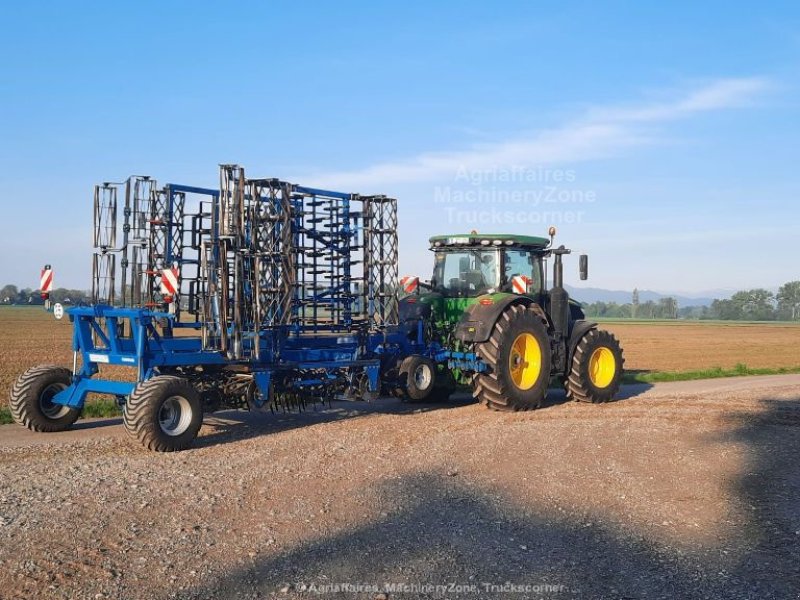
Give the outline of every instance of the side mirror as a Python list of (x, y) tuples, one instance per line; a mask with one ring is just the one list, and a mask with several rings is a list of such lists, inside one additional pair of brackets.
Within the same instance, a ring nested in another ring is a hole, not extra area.
[(584, 254), (579, 256), (579, 260), (580, 280), (585, 282), (588, 278), (588, 255)]

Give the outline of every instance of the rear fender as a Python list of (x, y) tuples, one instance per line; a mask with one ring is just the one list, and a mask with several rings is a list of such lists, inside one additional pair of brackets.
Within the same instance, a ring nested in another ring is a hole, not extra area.
[[(597, 328), (597, 323), (584, 320), (577, 320), (572, 324), (568, 345), (567, 365), (571, 365), (574, 352), (578, 344), (585, 334), (592, 330)], [(567, 369), (572, 368), (568, 366)]]
[(455, 338), (466, 343), (482, 343), (488, 341), (496, 323), (502, 314), (511, 306), (515, 305), (534, 306), (538, 311), (543, 319), (547, 320), (542, 309), (529, 297), (510, 294), (499, 296), (484, 296), (493, 300), (492, 304), (479, 301), (471, 306), (465, 311), (455, 329)]

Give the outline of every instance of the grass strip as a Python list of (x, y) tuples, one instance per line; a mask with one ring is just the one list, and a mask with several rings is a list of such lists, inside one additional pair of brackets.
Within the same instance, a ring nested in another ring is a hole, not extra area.
[(715, 367), (707, 369), (672, 372), (627, 371), (623, 378), (623, 383), (650, 383), (697, 380), (746, 376), (763, 375), (795, 374), (800, 373), (800, 367), (776, 368), (751, 368), (739, 362), (735, 367), (726, 369), (719, 367)]
[[(83, 409), (82, 418), (95, 418), (116, 417), (120, 416), (121, 412), (119, 407), (114, 399), (92, 399), (87, 401)], [(14, 422), (8, 407), (4, 406), (0, 408), (0, 424), (10, 424)]]

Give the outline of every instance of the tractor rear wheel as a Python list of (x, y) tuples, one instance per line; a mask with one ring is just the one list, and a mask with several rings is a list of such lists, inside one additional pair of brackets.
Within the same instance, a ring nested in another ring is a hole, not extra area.
[(531, 410), (538, 408), (545, 397), (550, 380), (551, 352), (546, 323), (533, 309), (521, 305), (515, 305), (506, 310), (498, 320), (488, 341), (477, 345), (476, 352), (489, 367), (489, 372), (476, 375), (473, 379), (473, 396), (491, 409), (509, 411)]
[(200, 395), (186, 379), (172, 376), (157, 376), (139, 384), (130, 396), (124, 408), (124, 423), (126, 430), (150, 450), (161, 452), (170, 452), (184, 450), (194, 441), (202, 424), (203, 413)]
[(433, 392), (436, 384), (436, 365), (432, 360), (427, 357), (416, 355), (406, 357), (401, 364), (399, 372), (401, 385), (403, 384), (408, 398), (412, 401), (423, 401), (428, 399)]
[(592, 403), (603, 403), (612, 400), (619, 390), (623, 371), (624, 359), (621, 347), (617, 339), (607, 331), (592, 329), (581, 338), (573, 354), (570, 370), (565, 383), (568, 398), (576, 401)]
[(66, 430), (74, 424), (81, 414), (80, 410), (52, 402), (54, 396), (72, 384), (72, 373), (68, 369), (53, 365), (42, 365), (26, 370), (14, 383), (10, 393), (9, 409), (15, 422), (37, 432), (57, 432)]

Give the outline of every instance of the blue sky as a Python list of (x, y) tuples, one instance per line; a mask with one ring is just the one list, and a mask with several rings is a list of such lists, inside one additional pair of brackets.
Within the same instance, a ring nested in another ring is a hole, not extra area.
[[(41, 264), (55, 265), (57, 285), (89, 287), (92, 187), (96, 182), (149, 173), (160, 181), (214, 186), (220, 162), (240, 162), (251, 176), (275, 177), (348, 191), (396, 195), (400, 200), (402, 273), (428, 274), (431, 263), (426, 241), (430, 235), (474, 229), (542, 234), (555, 223), (560, 242), (591, 255), (591, 286), (690, 293), (777, 285), (799, 277), (800, 183), (800, 10), (795, 3), (771, 3), (769, 8), (736, 2), (680, 3), (419, 3), (239, 3), (235, 9), (198, 2), (4, 3), (0, 9), (4, 32), (0, 41), (0, 155), (5, 251), (0, 258), (0, 282), (35, 287)], [(577, 261), (572, 259), (567, 278), (577, 280)]]

